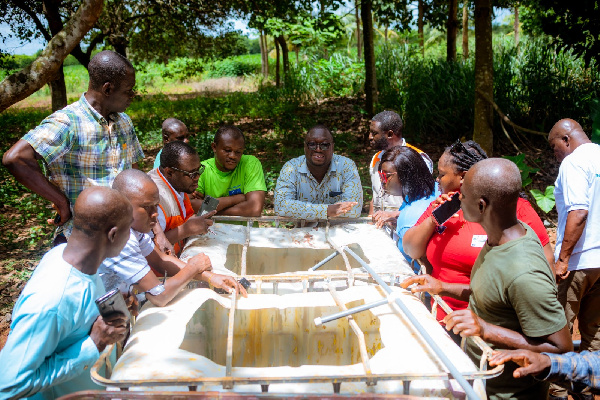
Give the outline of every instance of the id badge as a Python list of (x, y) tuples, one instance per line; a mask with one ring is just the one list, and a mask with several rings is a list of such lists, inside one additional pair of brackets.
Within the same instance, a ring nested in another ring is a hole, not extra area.
[(475, 247), (482, 248), (484, 245), (487, 239), (487, 235), (473, 235), (471, 245), (471, 247)]

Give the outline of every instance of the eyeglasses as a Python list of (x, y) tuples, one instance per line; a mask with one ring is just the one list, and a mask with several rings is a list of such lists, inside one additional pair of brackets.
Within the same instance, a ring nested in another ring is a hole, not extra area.
[(384, 171), (378, 171), (379, 173), (380, 179), (383, 184), (387, 184), (390, 178), (390, 176), (397, 174), (396, 172), (388, 173)]
[(319, 143), (313, 142), (309, 142), (305, 145), (311, 150), (316, 150), (318, 146), (318, 148), (322, 151), (325, 151), (329, 149), (331, 145), (331, 143), (327, 142)]
[(170, 168), (180, 172), (187, 176), (191, 179), (195, 179), (199, 177), (204, 171), (205, 167), (204, 165), (201, 165), (199, 169), (195, 171), (187, 171), (174, 167), (170, 167)]

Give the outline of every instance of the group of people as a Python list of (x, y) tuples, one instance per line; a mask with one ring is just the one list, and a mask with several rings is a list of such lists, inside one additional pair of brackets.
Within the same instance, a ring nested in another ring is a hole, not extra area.
[[(119, 289), (135, 315), (138, 298), (160, 307), (170, 302), (193, 278), (217, 288), (247, 296), (246, 289), (231, 276), (213, 272), (209, 257), (200, 253), (186, 263), (177, 258), (189, 236), (209, 233), (213, 214), (258, 217), (264, 209), (266, 187), (262, 167), (257, 157), (245, 154), (246, 138), (239, 128), (229, 125), (219, 127), (212, 142), (213, 158), (202, 161), (190, 143), (188, 127), (176, 118), (167, 118), (162, 125), (163, 145), (152, 170), (146, 174), (136, 167), (144, 156), (126, 111), (134, 95), (135, 71), (129, 60), (112, 51), (102, 51), (89, 62), (89, 88), (78, 101), (50, 115), (4, 154), (3, 163), (20, 183), (53, 203), (57, 211), (55, 247), (44, 256), (16, 303), (12, 316), (11, 332), (0, 356), (0, 365), (12, 365), (0, 378), (0, 395), (11, 398), (24, 397), (54, 398), (78, 390), (94, 388), (87, 371), (107, 345), (124, 340), (129, 330), (127, 317), (117, 314), (102, 318), (93, 302), (108, 290)], [(496, 353), (491, 364), (511, 362), (500, 377), (490, 380), (486, 389), (491, 398), (545, 398), (548, 384), (532, 377), (560, 375), (586, 387), (597, 387), (598, 353), (555, 355), (572, 351), (571, 331), (574, 319), (579, 318), (583, 350), (599, 349), (597, 310), (593, 307), (599, 271), (593, 262), (600, 237), (590, 226), (596, 217), (596, 180), (600, 175), (600, 148), (590, 142), (578, 123), (563, 119), (550, 131), (549, 142), (561, 164), (555, 193), (559, 218), (556, 250), (553, 255), (545, 227), (527, 200), (520, 197), (521, 179), (517, 166), (508, 160), (489, 158), (476, 142), (458, 142), (447, 148), (437, 164), (438, 177), (434, 180), (432, 159), (402, 138), (403, 120), (393, 111), (383, 111), (370, 121), (370, 141), (377, 150), (369, 166), (374, 196), (368, 211), (377, 227), (390, 227), (402, 254), (409, 262), (425, 261), (428, 273), (406, 279), (400, 286), (441, 295), (454, 311), (447, 315), (439, 311), (437, 317), (455, 339), (476, 334), (497, 349), (515, 349)], [(324, 124), (310, 128), (304, 139), (304, 155), (288, 161), (281, 170), (274, 193), (275, 214), (309, 220), (360, 216), (363, 205), (363, 187), (354, 161), (334, 153), (334, 137)], [(459, 191), (461, 209), (441, 226), (432, 215), (432, 210)], [(217, 209), (203, 216), (198, 213), (207, 195), (218, 200)], [(587, 375), (563, 366), (590, 365)], [(558, 398), (565, 397), (567, 391), (558, 387), (552, 393)], [(468, 347), (468, 354), (478, 361), (477, 349)], [(41, 171), (39, 159), (47, 165), (48, 177)]]

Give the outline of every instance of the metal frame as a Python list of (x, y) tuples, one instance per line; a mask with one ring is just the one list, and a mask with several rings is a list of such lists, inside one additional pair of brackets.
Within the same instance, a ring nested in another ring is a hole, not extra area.
[[(289, 275), (259, 275), (245, 276), (248, 280), (256, 282), (257, 293), (262, 293), (261, 283), (273, 281), (273, 289), (276, 294), (278, 282), (302, 282), (304, 292), (317, 281), (321, 282), (326, 281), (326, 286), (335, 302), (344, 314), (336, 317), (345, 317), (358, 338), (362, 363), (365, 371), (364, 375), (339, 375), (296, 377), (231, 377), (234, 317), (237, 299), (235, 292), (231, 296), (231, 304), (229, 316), (226, 363), (226, 377), (205, 377), (194, 379), (173, 379), (127, 380), (116, 381), (101, 376), (98, 371), (104, 366), (111, 372), (112, 368), (108, 355), (112, 352), (113, 346), (109, 346), (96, 362), (90, 372), (93, 381), (99, 385), (116, 387), (128, 391), (130, 387), (171, 386), (187, 386), (192, 393), (201, 385), (220, 385), (225, 389), (232, 389), (234, 385), (261, 384), (261, 391), (266, 394), (270, 384), (289, 383), (331, 383), (335, 394), (340, 393), (342, 382), (364, 382), (369, 386), (374, 386), (379, 381), (397, 380), (403, 382), (403, 394), (409, 395), (411, 380), (448, 380), (455, 379), (463, 388), (469, 399), (479, 399), (472, 387), (474, 379), (487, 379), (495, 377), (502, 373), (504, 366), (500, 365), (491, 370), (486, 370), (487, 362), (492, 353), (491, 348), (478, 337), (473, 337), (474, 342), (483, 352), (479, 371), (465, 374), (458, 371), (416, 319), (383, 279), (361, 258), (349, 248), (338, 246), (329, 236), (330, 221), (326, 221), (326, 239), (336, 254), (341, 254), (346, 265), (346, 272), (322, 274), (313, 272), (316, 268), (311, 268), (308, 272)], [(345, 279), (351, 287), (355, 279), (371, 281), (375, 281), (382, 291), (383, 299), (375, 305), (390, 304), (391, 309), (398, 315), (408, 318), (419, 333), (436, 355), (448, 368), (449, 373), (411, 374), (372, 374), (363, 333), (349, 311), (357, 312), (361, 310), (349, 310), (339, 298), (331, 281)], [(242, 276), (245, 272), (247, 248), (250, 242), (250, 228), (254, 221), (275, 222), (299, 222), (296, 218), (268, 217), (252, 218), (219, 216), (212, 219), (228, 221), (247, 221), (245, 242), (242, 254)], [(354, 274), (348, 260), (346, 253), (358, 261), (367, 272)], [(346, 222), (370, 222), (371, 218), (337, 218)], [(434, 295), (435, 303), (446, 309), (450, 309), (442, 299)], [(334, 257), (331, 255), (316, 265), (320, 266)], [(381, 274), (390, 276), (390, 282), (394, 281), (398, 274)]]

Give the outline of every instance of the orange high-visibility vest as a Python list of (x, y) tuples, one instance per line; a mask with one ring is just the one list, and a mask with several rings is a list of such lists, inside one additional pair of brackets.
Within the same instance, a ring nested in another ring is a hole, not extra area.
[[(165, 178), (157, 168), (152, 170), (148, 174), (157, 185), (159, 192), (159, 206), (163, 212), (166, 220), (166, 226), (163, 232), (167, 232), (170, 230), (180, 226), (193, 216), (194, 212), (188, 195), (184, 192), (184, 198), (185, 216), (175, 192)], [(177, 255), (181, 251), (186, 241), (182, 240), (174, 244), (174, 248)]]

